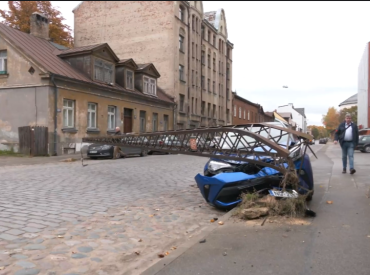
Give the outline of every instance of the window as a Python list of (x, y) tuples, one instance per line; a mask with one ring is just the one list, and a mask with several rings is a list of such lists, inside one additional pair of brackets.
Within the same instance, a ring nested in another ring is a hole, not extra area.
[(195, 57), (195, 53), (194, 42), (192, 42), (192, 57), (194, 58)]
[(244, 110), (243, 114), (244, 112), (244, 121), (246, 118), (246, 111)]
[(213, 118), (216, 118), (216, 106), (217, 105), (213, 104), (213, 113), (212, 114)]
[(97, 104), (93, 103), (88, 103), (88, 109), (87, 126), (89, 128), (96, 128), (96, 121), (97, 115), (96, 117), (97, 108)]
[(153, 125), (153, 132), (157, 132), (158, 130), (158, 113), (153, 113), (153, 123), (152, 121)]
[(198, 50), (198, 45), (196, 43), (196, 59), (198, 59), (198, 54), (197, 56)]
[(234, 105), (234, 117), (236, 117), (236, 105)]
[(213, 81), (213, 93), (216, 94), (215, 85), (215, 81)]
[(111, 130), (115, 129), (116, 123), (115, 124), (115, 119), (116, 107), (112, 106), (108, 106), (108, 130)]
[(164, 115), (164, 131), (167, 131), (168, 130), (169, 116), (168, 115)]
[(219, 61), (219, 74), (221, 74), (221, 61)]
[(250, 120), (250, 111), (248, 111), (248, 120)]
[(129, 89), (134, 89), (133, 81), (134, 75), (133, 71), (127, 70), (126, 73), (126, 88)]
[(140, 111), (140, 132), (142, 132), (142, 133), (146, 131), (146, 112), (144, 111)]
[(226, 74), (227, 80), (231, 79), (229, 77), (230, 70), (229, 67), (227, 67)]
[(208, 79), (207, 82), (207, 87), (209, 92), (211, 92), (210, 81), (210, 79)]
[(183, 7), (181, 5), (179, 8), (179, 17), (181, 21), (184, 21), (185, 15), (184, 17), (185, 13), (184, 15), (185, 12)]
[(211, 43), (211, 32), (212, 31), (208, 30), (208, 42)]
[(185, 81), (184, 74), (184, 66), (183, 65), (179, 65), (179, 78), (181, 81)]
[(0, 74), (6, 74), (7, 72), (7, 51), (5, 50), (1, 51), (0, 52)]
[(216, 70), (216, 60), (217, 59), (213, 58), (213, 68), (215, 72)]
[(192, 15), (192, 29), (194, 32), (195, 28), (195, 17), (196, 16)]
[(219, 119), (221, 119), (221, 106), (219, 106), (219, 111), (218, 116), (219, 114)]
[(242, 115), (242, 110), (240, 106), (239, 108), (239, 116), (240, 120), (242, 116), (241, 113)]
[(217, 36), (213, 35), (213, 46), (216, 47), (216, 37)]
[(195, 100), (195, 112), (193, 113), (197, 114), (197, 97)]
[(194, 87), (194, 70), (192, 70), (192, 84)]
[(208, 54), (208, 61), (207, 59), (208, 63), (208, 67), (211, 68), (211, 56), (212, 55)]
[(184, 52), (184, 37), (180, 35), (179, 38), (179, 50), (182, 52)]
[(201, 88), (204, 89), (205, 89), (205, 78), (203, 75), (201, 78)]
[(201, 115), (204, 115), (205, 113), (205, 101), (202, 101), (201, 106)]
[(228, 87), (226, 93), (226, 99), (229, 100), (229, 95), (230, 91)]
[(106, 62), (100, 59), (95, 58), (94, 68), (95, 74), (95, 80), (101, 81), (107, 83), (113, 83), (113, 64)]
[(72, 100), (64, 99), (63, 102), (63, 126), (66, 128), (73, 128), (74, 126), (74, 101)]
[(156, 95), (156, 81), (155, 79), (144, 76), (144, 93), (146, 93), (152, 95)]
[(211, 117), (211, 103), (208, 103), (208, 117)]
[(205, 64), (205, 51), (202, 50), (201, 55), (201, 60), (202, 64)]
[(201, 28), (201, 36), (204, 40), (204, 36), (205, 30), (204, 25), (202, 25)]
[(226, 119), (228, 124), (230, 121), (229, 114), (230, 116), (230, 111), (228, 108), (226, 111)]
[(194, 114), (194, 97), (192, 97), (192, 102), (191, 113)]
[(184, 112), (184, 106), (185, 96), (180, 94), (180, 112)]

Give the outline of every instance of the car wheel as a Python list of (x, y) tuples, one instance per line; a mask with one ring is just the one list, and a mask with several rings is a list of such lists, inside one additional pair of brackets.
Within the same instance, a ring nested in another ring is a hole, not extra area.
[(148, 151), (147, 150), (143, 150), (140, 155), (142, 157), (144, 157), (148, 155)]
[(369, 153), (370, 153), (370, 146), (366, 146), (364, 149), (364, 152)]

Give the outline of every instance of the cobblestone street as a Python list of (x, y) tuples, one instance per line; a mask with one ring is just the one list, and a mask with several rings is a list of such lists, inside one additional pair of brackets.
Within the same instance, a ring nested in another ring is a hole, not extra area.
[(0, 167), (0, 186), (1, 190), (0, 211), (0, 275), (9, 274), (24, 275), (45, 274), (49, 275), (78, 274), (138, 274), (147, 267), (159, 260), (158, 254), (170, 252), (178, 247), (184, 239), (194, 238), (201, 230), (210, 224), (210, 219), (226, 214), (216, 210), (207, 205), (195, 185), (194, 176), (202, 170), (207, 158), (178, 155), (155, 155), (142, 158), (138, 157), (116, 160), (86, 160), (83, 168), (80, 162), (11, 166)]

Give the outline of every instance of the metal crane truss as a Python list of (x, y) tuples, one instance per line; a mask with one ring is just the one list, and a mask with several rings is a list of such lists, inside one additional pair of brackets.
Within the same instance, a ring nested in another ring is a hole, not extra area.
[(313, 136), (272, 124), (264, 123), (257, 124), (249, 124), (179, 130), (135, 134), (135, 133), (111, 136), (89, 137), (82, 138), (82, 142), (86, 143), (105, 144), (123, 147), (134, 147), (147, 149), (149, 151), (155, 151), (198, 156), (226, 160), (243, 161), (272, 168), (284, 174), (289, 170), (294, 169), (292, 166), (294, 161), (304, 156), (308, 147), (312, 152), (316, 156), (309, 146), (308, 142)]

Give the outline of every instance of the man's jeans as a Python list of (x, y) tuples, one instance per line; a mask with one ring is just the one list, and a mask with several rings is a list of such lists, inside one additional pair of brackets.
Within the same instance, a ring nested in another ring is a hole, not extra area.
[(347, 155), (349, 159), (350, 170), (354, 168), (354, 145), (352, 141), (350, 142), (344, 141), (342, 147), (342, 155), (343, 169), (346, 169), (347, 167)]

